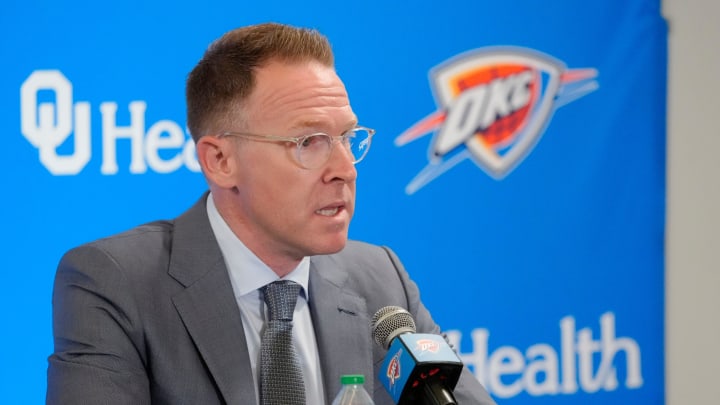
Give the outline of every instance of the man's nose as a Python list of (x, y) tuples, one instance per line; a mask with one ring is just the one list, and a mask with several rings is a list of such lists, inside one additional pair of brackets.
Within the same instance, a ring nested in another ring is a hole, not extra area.
[(355, 180), (357, 176), (357, 172), (354, 164), (355, 158), (350, 150), (341, 139), (334, 139), (334, 146), (331, 151), (331, 154), (328, 161), (328, 168), (329, 178), (326, 180), (332, 180), (335, 178), (339, 178), (346, 182), (351, 182)]

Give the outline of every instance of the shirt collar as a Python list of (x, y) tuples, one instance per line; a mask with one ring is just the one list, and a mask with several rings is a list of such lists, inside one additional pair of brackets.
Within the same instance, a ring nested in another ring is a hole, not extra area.
[[(249, 249), (245, 245), (231, 230), (215, 206), (211, 192), (207, 198), (206, 206), (210, 224), (223, 256), (236, 296), (242, 296), (258, 290), (264, 286), (280, 279), (276, 274)], [(308, 288), (309, 280), (309, 257), (304, 257), (295, 269), (281, 279), (292, 281), (301, 285), (303, 294), (306, 300), (309, 300)]]

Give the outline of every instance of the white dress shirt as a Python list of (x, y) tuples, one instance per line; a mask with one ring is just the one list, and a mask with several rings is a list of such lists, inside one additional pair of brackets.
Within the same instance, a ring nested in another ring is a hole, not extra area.
[[(280, 279), (276, 274), (239, 240), (226, 223), (218, 211), (210, 194), (207, 200), (207, 211), (211, 227), (217, 240), (230, 276), (231, 283), (240, 312), (252, 369), (252, 375), (256, 389), (256, 403), (259, 402), (259, 370), (261, 338), (267, 315), (264, 302), (259, 291), (262, 287)], [(309, 258), (305, 257), (296, 268), (283, 279), (294, 281), (302, 286), (293, 315), (293, 340), (300, 360), (305, 386), (306, 404), (325, 404), (325, 398), (316, 340), (309, 307)]]

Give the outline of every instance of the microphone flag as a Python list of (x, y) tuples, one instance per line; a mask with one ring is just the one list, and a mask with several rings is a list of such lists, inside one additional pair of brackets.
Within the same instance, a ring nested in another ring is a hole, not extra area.
[(404, 405), (413, 403), (423, 397), (423, 390), (433, 386), (441, 386), (451, 390), (455, 389), (463, 367), (463, 363), (441, 335), (416, 333), (404, 333), (393, 339), (379, 373), (379, 379), (393, 399), (396, 404)]

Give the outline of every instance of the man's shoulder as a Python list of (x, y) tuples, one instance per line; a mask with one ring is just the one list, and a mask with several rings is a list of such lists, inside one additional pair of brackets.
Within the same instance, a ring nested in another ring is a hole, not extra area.
[(375, 244), (364, 241), (349, 239), (344, 249), (338, 253), (346, 251), (370, 251), (379, 252), (384, 251), (384, 247), (380, 245)]
[(85, 247), (93, 247), (113, 251), (125, 249), (137, 249), (141, 250), (154, 249), (168, 244), (172, 237), (174, 226), (174, 221), (170, 220), (159, 220), (138, 226), (122, 232), (95, 240), (80, 246), (80, 248)]
[(158, 220), (140, 225), (125, 231), (89, 242), (72, 249), (69, 253), (78, 252), (99, 251), (113, 257), (120, 258), (128, 257), (140, 260), (144, 258), (152, 258), (169, 254), (177, 240), (186, 240), (186, 245), (193, 243), (193, 235), (199, 234), (203, 237), (205, 231), (202, 224), (208, 224), (204, 203), (205, 194), (196, 204), (175, 219), (165, 220)]
[(388, 247), (357, 240), (348, 240), (347, 244), (341, 251), (327, 256), (329, 258), (342, 261), (345, 260), (365, 262), (368, 261), (388, 261), (391, 250)]
[(107, 274), (107, 268), (115, 268), (126, 274), (147, 273), (147, 268), (167, 268), (170, 258), (173, 240), (174, 221), (155, 221), (109, 236), (79, 245), (71, 249), (63, 255), (59, 268), (62, 269), (66, 267), (87, 272), (96, 272)]
[(399, 265), (399, 261), (393, 251), (388, 247), (355, 240), (349, 240), (344, 248), (340, 251), (333, 254), (313, 257), (313, 261), (315, 265), (321, 268), (331, 268), (349, 274), (353, 278), (368, 278), (381, 279), (385, 277), (389, 277), (396, 278)]

